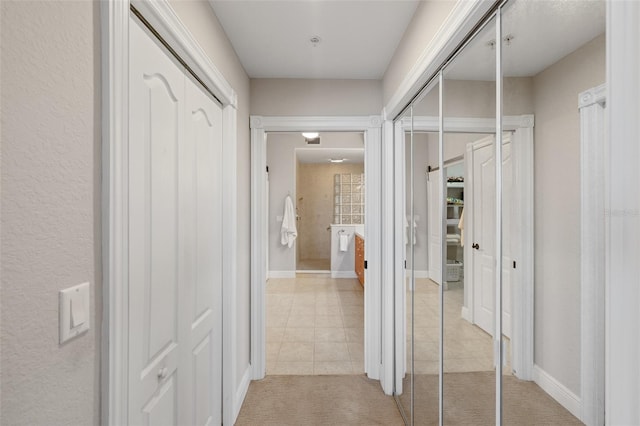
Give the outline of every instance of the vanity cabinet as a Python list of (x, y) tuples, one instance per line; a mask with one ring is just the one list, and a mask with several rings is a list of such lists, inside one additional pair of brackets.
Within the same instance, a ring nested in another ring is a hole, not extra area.
[(364, 286), (364, 264), (365, 260), (364, 253), (364, 239), (359, 235), (355, 233), (355, 272), (359, 281), (362, 286)]

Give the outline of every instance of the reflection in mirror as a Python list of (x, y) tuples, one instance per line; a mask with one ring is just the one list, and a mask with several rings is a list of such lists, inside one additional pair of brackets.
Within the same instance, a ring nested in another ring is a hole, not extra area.
[(444, 337), (443, 396), (445, 401), (444, 424), (495, 424), (495, 404), (496, 380), (493, 356), (495, 281), (493, 258), (495, 251), (495, 182), (496, 52), (495, 48), (496, 22), (494, 17), (485, 25), (444, 70), (443, 96), (444, 125), (443, 148), (443, 170), (432, 171), (433, 178), (441, 185), (444, 196), (438, 200), (443, 208), (442, 226), (444, 238), (440, 239), (442, 273), (435, 280), (443, 286)]
[[(513, 0), (503, 7), (502, 17), (503, 35), (503, 108), (505, 117), (530, 115), (529, 119), (511, 120), (520, 123), (511, 134), (511, 150), (503, 152), (503, 264), (502, 277), (504, 294), (503, 303), (504, 341), (511, 368), (504, 367), (503, 387), (504, 423), (521, 424), (525, 414), (529, 423), (549, 423), (550, 404), (544, 391), (533, 383), (520, 380), (534, 380), (533, 363), (535, 359), (537, 375), (557, 384), (568, 395), (579, 395), (588, 416), (581, 419), (588, 424), (603, 424), (604, 377), (594, 377), (597, 371), (605, 370), (586, 358), (598, 350), (580, 352), (584, 334), (593, 331), (581, 327), (580, 226), (581, 153), (578, 102), (580, 93), (605, 83), (605, 2), (572, 0), (552, 3), (523, 0)], [(553, 424), (581, 424), (569, 412), (558, 408), (553, 414)], [(518, 398), (516, 387), (527, 392), (527, 399)], [(546, 411), (536, 410), (535, 406), (546, 407)], [(578, 417), (582, 414), (574, 409), (572, 413)], [(571, 408), (566, 399), (560, 402)], [(595, 345), (602, 350), (604, 342)]]
[(440, 87), (437, 81), (416, 99), (413, 108), (413, 150), (412, 154), (413, 212), (407, 223), (409, 232), (413, 234), (412, 246), (413, 258), (414, 286), (407, 289), (412, 295), (414, 302), (412, 321), (413, 329), (414, 401), (414, 416), (415, 424), (434, 424), (438, 423), (439, 411), (440, 307), (440, 295), (439, 288), (430, 278), (431, 265), (430, 248), (434, 240), (434, 231), (429, 220), (430, 212), (437, 206), (431, 204), (429, 197), (432, 191), (438, 191), (438, 187), (428, 180), (428, 166), (439, 159), (439, 109)]
[[(401, 289), (396, 292), (396, 323), (396, 332), (398, 336), (396, 340), (396, 369), (395, 396), (397, 404), (406, 424), (412, 424), (413, 414), (413, 365), (411, 355), (413, 351), (413, 333), (411, 317), (413, 303), (412, 294), (404, 289), (410, 287), (413, 280), (412, 269), (412, 262), (413, 258), (408, 240), (410, 236), (405, 233), (403, 237), (404, 241), (402, 245), (404, 254), (400, 260), (404, 273), (400, 283)], [(403, 178), (400, 190), (401, 216), (405, 217), (410, 214), (411, 209), (412, 183), (410, 178), (412, 143), (412, 107), (410, 106), (394, 121), (394, 141), (396, 145), (395, 152), (400, 154), (402, 161)]]

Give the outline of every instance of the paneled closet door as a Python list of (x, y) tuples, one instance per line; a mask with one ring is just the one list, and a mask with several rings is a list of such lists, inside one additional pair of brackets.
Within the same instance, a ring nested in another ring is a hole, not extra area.
[(185, 344), (181, 348), (182, 352), (181, 363), (186, 373), (179, 377), (180, 407), (184, 407), (179, 424), (198, 425), (221, 424), (222, 310), (222, 202), (222, 109), (197, 83), (185, 76), (186, 107), (185, 111), (185, 136), (181, 148), (181, 207), (184, 213), (180, 223), (184, 226), (183, 273), (184, 314), (179, 319), (183, 321)]
[(220, 107), (185, 75), (185, 71), (133, 17), (130, 22), (129, 218), (129, 424), (219, 424), (221, 420), (221, 201), (221, 152), (222, 132)]

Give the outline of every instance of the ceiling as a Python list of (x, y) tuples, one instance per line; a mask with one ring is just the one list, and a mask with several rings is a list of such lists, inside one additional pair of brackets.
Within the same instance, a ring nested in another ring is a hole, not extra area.
[(329, 158), (338, 159), (343, 158), (347, 160), (343, 164), (349, 164), (364, 163), (364, 148), (298, 148), (295, 152), (300, 163), (324, 163), (329, 164)]
[[(503, 76), (508, 77), (529, 77), (537, 74), (605, 31), (605, 23), (606, 9), (604, 0), (518, 0), (507, 5), (503, 17), (503, 36), (513, 36), (512, 40), (503, 43)], [(495, 22), (492, 22), (465, 48), (445, 72), (445, 78), (465, 80), (495, 80), (495, 50), (488, 44), (495, 40)]]
[[(413, 0), (287, 0), (276, 1), (261, 0), (210, 0), (213, 9), (250, 78), (302, 78), (325, 79), (381, 79), (419, 3)], [(321, 39), (315, 47), (310, 40), (315, 35)]]

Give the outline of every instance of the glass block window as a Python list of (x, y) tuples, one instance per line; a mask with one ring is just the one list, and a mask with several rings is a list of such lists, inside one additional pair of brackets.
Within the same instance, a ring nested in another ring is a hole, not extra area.
[(364, 174), (347, 174), (334, 174), (334, 224), (364, 224)]

